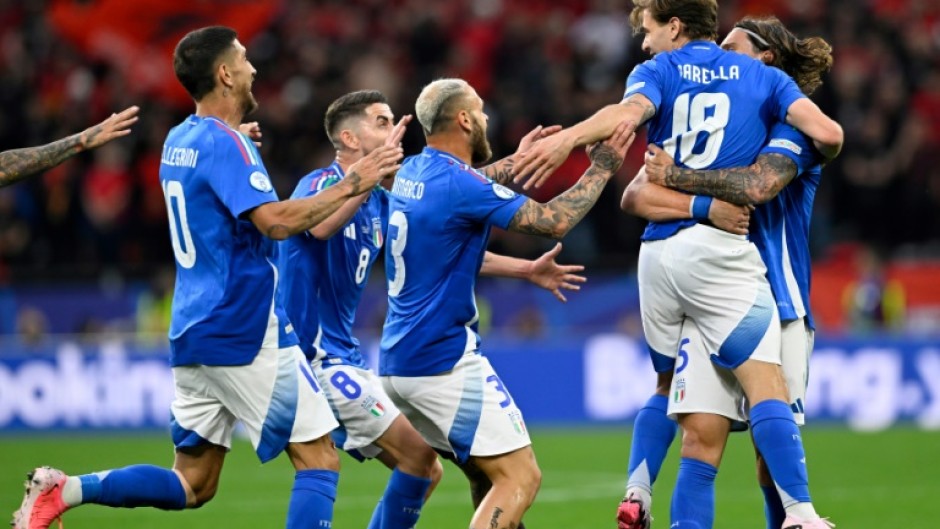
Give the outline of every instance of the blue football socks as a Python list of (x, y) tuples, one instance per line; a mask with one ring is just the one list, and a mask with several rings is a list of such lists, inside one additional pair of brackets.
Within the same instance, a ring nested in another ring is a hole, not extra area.
[(627, 489), (637, 488), (649, 494), (665, 459), (669, 448), (675, 437), (678, 429), (678, 424), (667, 417), (668, 397), (656, 394), (652, 396), (638, 414), (634, 422), (633, 435), (630, 452)]
[(417, 524), (427, 491), (431, 484), (431, 479), (411, 475), (403, 472), (397, 468), (393, 470), (386, 489), (382, 498), (377, 505), (367, 529), (411, 529)]
[(713, 466), (704, 462), (688, 458), (682, 458), (680, 464), (670, 510), (671, 522), (671, 527), (678, 527), (682, 529), (712, 529), (715, 516), (715, 480), (718, 470)]
[(329, 470), (312, 469), (297, 471), (288, 509), (286, 529), (320, 529), (332, 526), (333, 510), (336, 496), (339, 473)]
[(767, 529), (779, 529), (783, 524), (786, 517), (786, 513), (783, 507), (778, 491), (774, 485), (761, 485), (762, 490), (765, 502), (765, 516), (767, 525)]
[(751, 409), (750, 416), (754, 442), (765, 461), (775, 483), (780, 490), (780, 495), (784, 508), (796, 503), (811, 501), (809, 492), (808, 477), (805, 461), (805, 454), (799, 430), (794, 420), (792, 411), (785, 402), (778, 400), (767, 400), (759, 403)]
[(86, 475), (76, 476), (80, 480), (81, 492), (81, 503), (91, 503), (117, 507), (125, 507), (129, 508), (147, 506), (168, 510), (180, 510), (186, 508), (186, 495), (185, 490), (176, 473), (171, 470), (150, 465), (135, 465), (119, 469)]

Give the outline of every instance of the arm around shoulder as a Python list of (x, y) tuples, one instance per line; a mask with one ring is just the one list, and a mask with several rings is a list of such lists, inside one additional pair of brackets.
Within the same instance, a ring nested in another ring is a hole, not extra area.
[(814, 140), (816, 147), (827, 160), (835, 158), (841, 150), (844, 139), (844, 133), (841, 126), (821, 111), (817, 105), (808, 98), (801, 98), (789, 106), (787, 113), (787, 123), (795, 127)]

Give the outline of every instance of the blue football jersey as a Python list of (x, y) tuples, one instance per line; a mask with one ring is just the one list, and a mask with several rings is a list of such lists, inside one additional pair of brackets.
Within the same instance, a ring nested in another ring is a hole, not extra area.
[(814, 198), (820, 182), (822, 157), (814, 147), (811, 139), (786, 123), (779, 123), (771, 129), (770, 140), (760, 153), (778, 153), (791, 159), (797, 164), (797, 175), (774, 199), (757, 207), (752, 215), (749, 238), (756, 245), (767, 268), (767, 276), (773, 292), (782, 321), (791, 321), (805, 316), (810, 327), (815, 328), (810, 309), (809, 298), (811, 270), (811, 261), (809, 251), (809, 230)]
[(465, 352), (479, 349), (480, 340), (477, 331), (478, 314), (474, 297), (474, 287), (485, 253), (491, 226), (506, 227), (527, 198), (493, 182), (480, 172), (447, 153), (428, 147), (418, 155), (407, 158), (398, 172), (390, 196), (390, 214), (385, 261), (389, 292), (389, 305), (381, 342), (379, 368), (380, 375), (405, 376), (427, 376), (441, 373), (451, 369)]
[[(376, 188), (360, 207), (345, 227), (326, 240), (318, 240), (307, 231), (280, 242), (279, 266), (282, 276), (279, 292), (288, 315), (293, 323), (302, 348), (309, 360), (322, 360), (326, 364), (344, 364), (366, 368), (359, 348), (359, 342), (352, 334), (356, 311), (373, 265), (381, 250), (388, 221), (388, 198), (385, 189)], [(341, 180), (345, 174), (336, 162), (327, 168), (315, 170), (301, 179), (291, 198), (301, 198), (314, 195)]]
[[(628, 77), (624, 98), (637, 93), (646, 96), (656, 108), (656, 115), (649, 121), (648, 140), (662, 147), (673, 157), (678, 165), (695, 169), (713, 169), (751, 165), (767, 141), (769, 130), (775, 122), (784, 122), (790, 105), (804, 96), (793, 80), (782, 71), (740, 54), (725, 51), (712, 42), (694, 41), (675, 51), (657, 54), (654, 58), (637, 66)], [(650, 222), (644, 234), (642, 240), (664, 239), (697, 222), (692, 219), (664, 222)]]
[(159, 175), (166, 199), (171, 240), (176, 260), (177, 272), (170, 329), (171, 365), (242, 365), (250, 363), (262, 347), (285, 347), (298, 343), (284, 312), (275, 302), (277, 271), (274, 262), (275, 246), (243, 215), (261, 204), (278, 200), (256, 148), (246, 137), (216, 118), (191, 116), (170, 131), (163, 148)]

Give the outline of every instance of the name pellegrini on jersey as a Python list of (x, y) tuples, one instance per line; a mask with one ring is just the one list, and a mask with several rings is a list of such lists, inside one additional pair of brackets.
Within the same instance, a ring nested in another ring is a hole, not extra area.
[(198, 160), (199, 151), (191, 148), (175, 147), (164, 145), (161, 159), (161, 163), (165, 165), (177, 167), (184, 167), (195, 168)]
[(696, 65), (686, 64), (677, 64), (678, 74), (683, 78), (689, 81), (703, 84), (707, 84), (716, 80), (740, 80), (740, 75), (739, 66), (735, 65), (730, 66), (726, 72), (724, 65), (715, 70), (700, 67)]

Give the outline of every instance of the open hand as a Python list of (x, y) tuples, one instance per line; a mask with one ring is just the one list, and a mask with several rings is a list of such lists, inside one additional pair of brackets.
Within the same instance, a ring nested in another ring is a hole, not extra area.
[(527, 190), (534, 186), (538, 189), (567, 158), (574, 145), (562, 134), (555, 133), (536, 141), (524, 152), (520, 153), (513, 169), (514, 175), (513, 183), (524, 182), (523, 188)]
[(533, 283), (551, 292), (560, 302), (567, 302), (566, 298), (561, 291), (562, 289), (576, 291), (581, 289), (578, 283), (586, 283), (586, 277), (575, 274), (584, 270), (584, 266), (578, 265), (560, 265), (555, 262), (555, 258), (562, 249), (562, 243), (557, 243), (553, 248), (532, 262), (532, 268), (528, 279)]
[(135, 105), (128, 108), (118, 113), (114, 113), (102, 122), (87, 129), (80, 134), (81, 145), (84, 150), (94, 149), (114, 139), (125, 136), (131, 132), (130, 126), (137, 122), (138, 118), (139, 107)]
[(368, 192), (374, 188), (381, 180), (395, 173), (400, 167), (399, 161), (403, 158), (403, 151), (400, 146), (387, 144), (377, 148), (350, 166), (343, 181), (348, 181), (353, 188), (353, 194), (357, 195)]
[(607, 140), (588, 146), (586, 151), (593, 165), (612, 174), (619, 170), (625, 158), (627, 151), (634, 141), (636, 126), (635, 122), (624, 121), (617, 126), (613, 133)]

